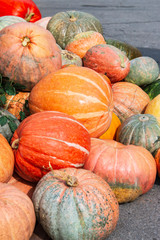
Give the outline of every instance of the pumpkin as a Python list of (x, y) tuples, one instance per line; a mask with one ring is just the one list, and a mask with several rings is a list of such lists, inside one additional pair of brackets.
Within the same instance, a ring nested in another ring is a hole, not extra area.
[(65, 65), (73, 65), (82, 66), (82, 61), (80, 57), (76, 54), (70, 51), (66, 50), (61, 50), (62, 63), (62, 67)]
[(130, 68), (130, 63), (128, 58), (122, 52), (122, 51), (115, 47), (111, 45), (105, 44), (99, 44), (97, 45), (92, 47), (87, 51), (82, 60), (85, 67), (91, 68), (99, 73), (102, 73), (108, 76), (112, 83), (114, 83), (122, 80), (126, 77), (129, 72)]
[(68, 66), (59, 70), (49, 75), (44, 78), (33, 88), (31, 92), (28, 100), (30, 112), (31, 114), (42, 111), (47, 111), (49, 110), (63, 112), (67, 114), (72, 116), (79, 121), (86, 127), (89, 132), (91, 136), (96, 137), (100, 136), (107, 130), (109, 126), (111, 121), (113, 104), (112, 93), (111, 88), (101, 75), (91, 69), (83, 67), (72, 66)]
[(99, 44), (104, 44), (106, 43), (102, 34), (98, 32), (92, 31), (85, 31), (87, 32), (83, 32), (79, 33), (72, 38), (67, 44), (65, 48), (67, 50), (72, 52), (76, 54), (81, 58), (83, 58), (86, 52), (92, 47)]
[(158, 64), (153, 58), (145, 56), (141, 57), (139, 57), (131, 60), (130, 63), (130, 70), (128, 74), (125, 78), (126, 83), (127, 82), (130, 82), (138, 85), (139, 86), (152, 83), (152, 82), (156, 81), (159, 74), (159, 68)]
[(8, 182), (12, 176), (14, 168), (14, 156), (11, 147), (8, 142), (2, 134), (0, 134), (0, 182)]
[(119, 217), (119, 207), (116, 199), (108, 184), (98, 176), (91, 172), (84, 169), (78, 169), (68, 168), (66, 169), (56, 170), (47, 174), (39, 181), (33, 194), (32, 199), (38, 221), (40, 222), (44, 229), (52, 239), (71, 240), (71, 239), (102, 240), (106, 239), (106, 237), (110, 235), (115, 228)]
[(1, 31), (4, 27), (17, 23), (22, 22), (26, 22), (23, 18), (15, 16), (2, 16), (4, 17), (0, 17), (0, 29)]
[(131, 144), (141, 146), (145, 148), (152, 153), (159, 148), (160, 148), (160, 141), (158, 145), (157, 142), (158, 138), (159, 140), (160, 132), (160, 127), (157, 120), (156, 119), (153, 115), (149, 114), (136, 114), (128, 118), (119, 126), (116, 136), (116, 140), (126, 145)]
[(56, 13), (50, 20), (48, 23), (47, 28), (52, 34), (56, 40), (57, 44), (58, 44), (64, 49), (69, 41), (77, 34), (81, 32), (92, 31), (101, 32), (99, 33), (103, 34), (102, 26), (100, 22), (96, 17), (91, 14), (85, 12), (70, 10), (72, 11), (60, 12)]
[(112, 88), (114, 103), (114, 113), (117, 115), (121, 122), (122, 122), (129, 117), (135, 114), (144, 113), (146, 107), (150, 101), (150, 99), (147, 93), (142, 90), (138, 85), (132, 83), (126, 82), (118, 82), (114, 84), (113, 83)]
[(4, 106), (2, 107), (4, 108), (10, 112), (12, 114), (19, 120), (21, 119), (21, 114), (22, 112), (27, 115), (30, 113), (27, 110), (27, 105), (26, 107), (27, 102), (26, 102), (28, 99), (30, 92), (19, 92), (15, 95), (10, 95), (6, 94), (6, 102)]
[[(154, 153), (154, 157), (156, 162), (157, 170), (157, 172), (160, 179), (160, 148), (158, 148)], [(159, 138), (159, 140), (160, 140), (160, 139)], [(159, 142), (158, 143), (159, 145)]]
[(50, 163), (53, 169), (58, 169), (66, 167), (83, 167), (85, 161), (89, 154), (90, 146), (90, 137), (88, 132), (86, 128), (72, 117), (66, 114), (58, 112), (52, 111), (43, 111), (29, 116), (23, 120), (15, 132), (12, 138), (11, 143), (12, 148), (14, 152), (15, 158), (15, 170), (20, 176), (26, 180), (33, 182), (37, 182), (40, 178), (50, 170), (49, 163)]
[(150, 101), (146, 107), (145, 112), (143, 113), (147, 114), (151, 114), (156, 117), (157, 120), (160, 126), (160, 94), (157, 95), (157, 96)]
[(146, 149), (140, 146), (130, 145), (125, 145), (114, 140), (105, 140), (93, 138), (91, 140), (91, 148), (89, 156), (85, 163), (84, 168), (93, 172), (103, 178), (109, 184), (113, 191), (119, 203), (130, 202), (134, 200), (139, 196), (147, 192), (152, 188), (155, 181), (157, 172), (155, 160), (151, 153)]
[(44, 17), (35, 22), (35, 24), (36, 24), (46, 29), (47, 27), (47, 25), (49, 21), (51, 18), (51, 16), (46, 16), (48, 17)]
[(120, 125), (121, 125), (121, 121), (120, 120), (114, 112), (112, 114), (112, 118), (111, 123), (107, 131), (100, 136), (99, 138), (102, 139), (115, 139), (117, 130)]
[(160, 76), (157, 80), (151, 83), (144, 86), (142, 86), (142, 88), (149, 96), (151, 100), (157, 96), (159, 93), (160, 95)]
[(0, 108), (0, 134), (1, 134), (6, 138), (9, 143), (12, 137), (14, 132), (19, 125), (20, 123), (18, 119), (12, 114), (6, 110), (2, 108)]
[(16, 23), (5, 28), (0, 31), (0, 73), (3, 77), (7, 77), (15, 83), (25, 86), (25, 91), (30, 91), (37, 82), (43, 77), (61, 68), (61, 56), (60, 51), (56, 44), (55, 40), (50, 32), (37, 25), (32, 23), (23, 22), (21, 23)]
[(17, 240), (29, 240), (32, 235), (33, 232), (35, 227), (36, 218), (33, 204), (30, 198), (24, 193), (15, 187), (10, 185), (11, 184), (4, 183), (0, 183), (0, 239), (3, 240), (10, 240), (8, 239)]

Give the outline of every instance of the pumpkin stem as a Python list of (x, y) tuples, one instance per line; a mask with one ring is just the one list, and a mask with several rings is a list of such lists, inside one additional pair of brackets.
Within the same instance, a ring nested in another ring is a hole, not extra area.
[(127, 67), (125, 66), (124, 57), (120, 55), (119, 55), (121, 62), (121, 67), (123, 68)]
[(11, 145), (12, 149), (18, 149), (18, 147), (20, 139), (18, 138), (19, 139), (15, 139), (12, 143)]
[(72, 16), (70, 16), (70, 22), (74, 22), (78, 19), (76, 17)]
[(29, 42), (30, 44), (30, 40), (27, 36), (23, 38), (22, 42), (22, 46), (26, 47), (28, 44)]
[(60, 171), (57, 172), (53, 170), (52, 166), (51, 165), (49, 161), (49, 166), (54, 177), (55, 178), (59, 179), (60, 180), (65, 181), (68, 186), (71, 187), (76, 187), (78, 185), (78, 181), (76, 177), (74, 176), (69, 175), (64, 172)]
[(34, 13), (32, 11), (30, 14), (30, 9), (28, 7), (27, 12), (25, 16), (25, 20), (28, 22), (30, 22), (30, 21), (32, 17), (33, 15), (34, 17)]

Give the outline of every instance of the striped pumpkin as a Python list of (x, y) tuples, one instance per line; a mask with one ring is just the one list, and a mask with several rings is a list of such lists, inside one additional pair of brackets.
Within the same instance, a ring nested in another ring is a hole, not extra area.
[(23, 120), (15, 132), (11, 140), (11, 145), (14, 152), (15, 158), (15, 169), (18, 174), (23, 178), (29, 181), (34, 182), (38, 181), (43, 175), (50, 171), (50, 163), (53, 169), (58, 169), (68, 167), (83, 167), (85, 161), (88, 157), (90, 148), (90, 136), (86, 128), (72, 117), (67, 115), (63, 113), (51, 111), (44, 111), (39, 113), (31, 115)]
[(68, 114), (72, 116), (83, 124), (87, 128), (89, 132), (92, 137), (98, 137), (106, 131), (110, 125), (111, 120), (112, 116), (113, 104), (113, 97), (112, 93), (111, 88), (107, 82), (102, 76), (93, 70), (88, 68), (75, 66), (70, 66), (59, 70), (47, 76), (40, 81), (32, 90), (29, 97), (29, 107), (31, 114), (37, 112), (49, 110), (63, 112)]

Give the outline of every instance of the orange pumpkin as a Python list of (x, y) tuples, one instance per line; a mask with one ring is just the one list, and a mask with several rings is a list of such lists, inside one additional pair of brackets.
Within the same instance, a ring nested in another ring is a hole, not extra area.
[(147, 106), (145, 110), (145, 114), (151, 114), (155, 116), (160, 126), (160, 94), (159, 94), (151, 100)]
[(56, 44), (55, 40), (51, 33), (45, 29), (35, 24), (26, 22), (19, 23), (13, 24), (1, 30), (0, 35), (0, 72), (2, 76), (7, 77), (17, 83), (25, 86), (25, 91), (30, 91), (37, 82), (42, 78), (52, 72), (57, 70), (61, 68), (61, 57), (60, 50)]
[(8, 182), (12, 176), (14, 168), (14, 156), (11, 147), (5, 137), (4, 138), (2, 134), (0, 134), (0, 182)]
[(83, 67), (72, 66), (68, 66), (57, 71), (47, 76), (40, 81), (32, 90), (29, 97), (28, 103), (31, 114), (42, 111), (49, 110), (63, 112), (71, 115), (85, 126), (89, 132), (92, 137), (98, 137), (106, 131), (110, 125), (111, 120), (112, 116), (113, 103), (112, 92), (111, 88), (101, 75), (91, 69)]

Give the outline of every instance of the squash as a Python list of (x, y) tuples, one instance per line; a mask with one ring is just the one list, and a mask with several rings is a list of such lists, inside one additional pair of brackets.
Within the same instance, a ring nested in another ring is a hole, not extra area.
[(4, 17), (0, 17), (0, 29), (1, 31), (4, 27), (17, 23), (22, 22), (26, 22), (23, 18), (16, 16), (2, 16)]
[(16, 117), (6, 110), (2, 108), (0, 108), (0, 134), (1, 134), (6, 138), (9, 143), (12, 137), (14, 132), (19, 125), (20, 123), (18, 119)]
[(15, 170), (20, 176), (26, 180), (33, 182), (37, 182), (43, 175), (47, 173), (50, 169), (49, 162), (53, 169), (58, 169), (66, 167), (73, 167), (78, 168), (83, 167), (85, 161), (89, 154), (90, 146), (90, 137), (88, 132), (86, 128), (72, 117), (66, 114), (58, 112), (52, 111), (43, 111), (29, 116), (23, 120), (15, 132), (12, 138), (11, 143), (12, 148), (14, 152), (15, 158)]
[(105, 44), (105, 42), (104, 38), (101, 33), (93, 31), (85, 31), (87, 32), (82, 32), (75, 35), (67, 44), (65, 48), (67, 50), (72, 52), (76, 54), (81, 58), (83, 58), (86, 52), (92, 47), (99, 44)]
[(102, 240), (106, 239), (106, 237), (110, 235), (115, 228), (119, 217), (119, 207), (116, 199), (108, 184), (98, 176), (91, 172), (83, 169), (78, 169), (68, 168), (66, 169), (56, 170), (45, 175), (38, 183), (32, 197), (37, 219), (48, 234), (52, 239), (71, 240), (71, 239)]
[(145, 112), (143, 113), (147, 114), (151, 114), (156, 117), (157, 120), (160, 126), (160, 94), (157, 95), (157, 96), (150, 101), (146, 107)]
[(52, 34), (54, 37), (58, 45), (60, 45), (63, 50), (66, 46), (69, 41), (77, 34), (81, 32), (92, 31), (101, 32), (99, 33), (103, 34), (102, 25), (98, 19), (94, 16), (91, 14), (84, 12), (72, 10), (71, 11), (61, 12), (56, 13), (50, 20), (48, 23), (47, 28)]
[(62, 63), (62, 67), (65, 65), (73, 65), (82, 66), (82, 61), (80, 57), (76, 54), (70, 51), (66, 50), (61, 50)]
[(114, 84), (113, 83), (112, 88), (114, 103), (114, 113), (117, 115), (121, 122), (122, 122), (129, 117), (135, 114), (144, 113), (146, 107), (150, 101), (150, 99), (147, 93), (142, 90), (138, 85), (132, 83), (126, 82), (118, 82)]
[(157, 80), (151, 83), (144, 86), (142, 86), (142, 88), (149, 96), (151, 100), (157, 96), (159, 93), (160, 95), (160, 76)]
[(31, 92), (28, 100), (30, 112), (31, 114), (42, 111), (56, 111), (63, 112), (67, 114), (72, 116), (86, 127), (92, 137), (98, 137), (104, 133), (108, 128), (110, 124), (112, 115), (113, 103), (112, 93), (111, 88), (101, 75), (91, 69), (83, 67), (72, 66), (68, 66), (59, 70), (49, 75), (44, 78), (33, 88)]
[[(160, 142), (158, 140), (160, 135), (160, 127), (157, 120), (156, 119), (153, 115), (149, 114), (136, 114), (128, 118), (120, 125), (116, 134), (116, 140), (126, 145), (132, 144), (134, 145), (141, 146), (145, 148), (152, 153), (160, 147)], [(159, 144), (157, 144), (157, 140), (159, 143)]]
[(5, 28), (0, 31), (0, 73), (3, 77), (7, 77), (15, 83), (21, 84), (25, 87), (24, 91), (30, 91), (37, 82), (43, 77), (61, 68), (61, 56), (60, 51), (56, 44), (55, 40), (50, 32), (35, 24), (26, 22), (16, 23)]
[(105, 44), (99, 44), (97, 45), (92, 47), (87, 51), (82, 60), (85, 67), (91, 68), (99, 73), (105, 74), (110, 80), (113, 83), (123, 80), (127, 75), (129, 73), (130, 67), (130, 62), (128, 58), (122, 53), (122, 51), (115, 47), (111, 45)]
[(14, 156), (11, 147), (8, 142), (2, 134), (0, 134), (0, 182), (8, 182), (11, 178), (13, 173), (14, 167)]
[(153, 58), (145, 56), (141, 57), (139, 57), (131, 60), (130, 63), (130, 70), (128, 74), (125, 78), (126, 83), (127, 82), (130, 82), (138, 85), (139, 86), (152, 83), (152, 82), (156, 81), (159, 75), (159, 68), (158, 64)]
[(33, 232), (35, 227), (36, 218), (33, 204), (30, 198), (24, 193), (15, 187), (10, 185), (11, 184), (4, 183), (0, 183), (0, 235), (0, 239), (3, 240), (10, 240), (8, 239), (17, 240), (29, 240), (32, 235)]
[(153, 187), (156, 177), (157, 170), (155, 160), (151, 153), (147, 150), (141, 146), (129, 145), (125, 145), (116, 141), (112, 140), (105, 140), (93, 138), (91, 140), (91, 148), (89, 156), (85, 163), (84, 168), (93, 172), (103, 178), (109, 184), (113, 191), (119, 203), (122, 203), (134, 201), (137, 197), (149, 191)]

